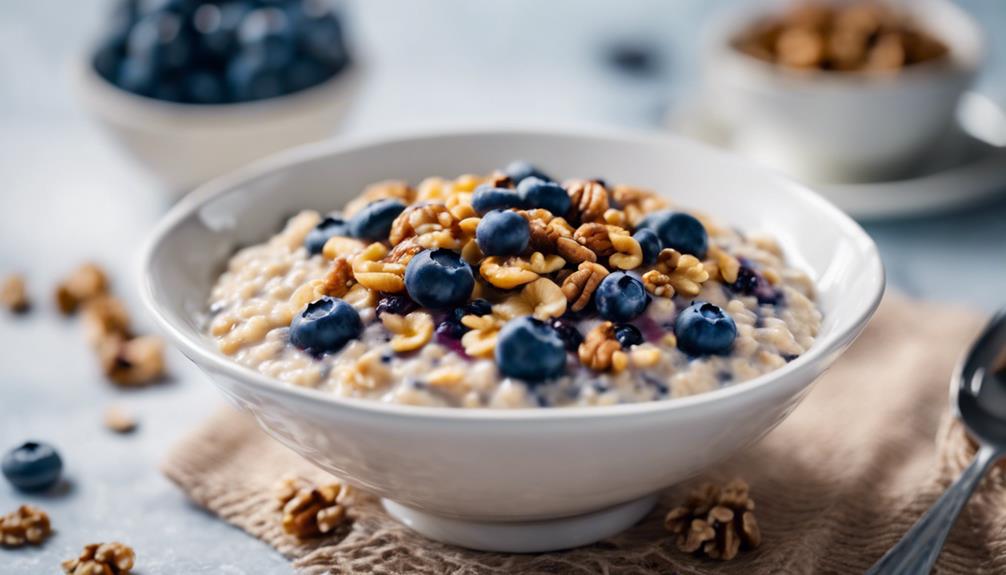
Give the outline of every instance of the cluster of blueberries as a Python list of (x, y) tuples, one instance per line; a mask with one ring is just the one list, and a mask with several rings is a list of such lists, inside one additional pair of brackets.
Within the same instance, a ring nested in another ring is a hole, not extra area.
[(265, 99), (299, 91), (316, 85), (337, 74), (350, 63), (340, 21), (330, 8), (328, 0), (120, 0), (92, 59), (95, 70), (109, 82), (129, 92), (161, 100), (197, 104), (223, 104)]
[[(505, 256), (523, 253), (531, 240), (527, 221), (511, 209), (542, 208), (561, 215), (570, 210), (570, 197), (560, 185), (526, 162), (514, 162), (504, 170), (516, 187), (512, 189), (482, 185), (473, 192), (472, 206), (482, 217), (476, 230), (476, 241), (486, 256)], [(420, 306), (448, 313), (437, 328), (438, 337), (457, 340), (468, 330), (461, 323), (462, 316), (491, 314), (490, 302), (480, 299), (468, 301), (476, 282), (472, 268), (455, 252), (444, 248), (421, 251), (407, 265), (405, 275), (406, 295), (385, 295), (378, 304), (377, 313), (406, 314)], [(498, 336), (495, 358), (502, 374), (532, 383), (558, 377), (565, 372), (568, 352), (575, 352), (583, 338), (572, 321), (576, 318), (562, 318), (549, 322), (523, 316), (507, 323)], [(327, 297), (308, 305), (291, 323), (290, 341), (297, 347), (318, 354), (337, 351), (363, 331), (356, 309), (341, 300)], [(591, 310), (586, 310), (616, 324), (615, 337), (626, 348), (643, 343), (642, 332), (629, 322), (641, 316), (651, 301), (639, 277), (619, 270), (607, 275), (594, 292)], [(653, 264), (662, 248), (670, 248), (703, 259), (708, 249), (708, 236), (701, 222), (689, 214), (666, 210), (647, 215), (637, 226), (634, 236), (643, 248), (645, 265)], [(679, 313), (673, 326), (680, 350), (694, 356), (729, 353), (738, 332), (734, 320), (718, 306), (697, 300)], [(371, 240), (386, 240), (394, 220), (407, 206), (397, 199), (383, 199), (370, 203), (347, 220), (335, 215), (325, 218), (307, 237), (304, 244), (311, 254), (320, 253), (327, 240), (335, 235)], [(731, 289), (763, 298), (771, 295), (770, 285), (749, 265), (745, 264)]]
[(53, 486), (59, 481), (63, 467), (62, 459), (56, 450), (51, 446), (42, 442), (28, 441), (6, 452), (0, 465), (3, 474), (10, 483), (22, 491), (43, 491)]

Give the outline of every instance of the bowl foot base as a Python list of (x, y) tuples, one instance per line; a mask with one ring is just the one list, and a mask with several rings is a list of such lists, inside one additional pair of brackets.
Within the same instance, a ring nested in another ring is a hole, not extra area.
[(432, 515), (386, 499), (381, 500), (385, 510), (396, 519), (425, 537), (438, 541), (476, 550), (518, 553), (530, 553), (566, 549), (589, 544), (616, 534), (634, 525), (650, 511), (656, 502), (656, 495), (650, 495), (639, 499), (582, 515), (545, 520), (504, 522), (476, 521)]

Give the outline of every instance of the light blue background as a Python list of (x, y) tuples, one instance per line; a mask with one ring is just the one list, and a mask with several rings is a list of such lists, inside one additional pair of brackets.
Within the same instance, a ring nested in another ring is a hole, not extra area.
[[(32, 437), (51, 441), (62, 449), (72, 487), (63, 496), (27, 497), (0, 483), (0, 513), (26, 500), (42, 504), (51, 514), (57, 533), (43, 548), (0, 552), (0, 573), (51, 573), (89, 541), (120, 539), (138, 550), (140, 573), (289, 573), (288, 563), (267, 547), (196, 508), (156, 470), (168, 447), (223, 403), (214, 390), (180, 355), (170, 354), (172, 383), (138, 392), (122, 392), (104, 383), (75, 323), (60, 319), (51, 306), (51, 286), (76, 264), (93, 258), (109, 268), (118, 292), (137, 310), (135, 247), (168, 205), (153, 183), (99, 132), (80, 109), (72, 90), (72, 73), (102, 17), (102, 0), (6, 0), (0, 20), (0, 273), (24, 271), (39, 306), (28, 318), (0, 322), (0, 448)], [(657, 128), (668, 107), (687, 97), (696, 73), (694, 48), (704, 15), (723, 2), (641, 0), (614, 2), (567, 0), (506, 2), (365, 0), (351, 4), (351, 24), (366, 71), (365, 86), (344, 131), (350, 135), (470, 123), (579, 124)], [(1006, 200), (949, 216), (866, 226), (881, 247), (893, 288), (919, 296), (990, 310), (1006, 302)], [(1006, 101), (1006, 5), (1000, 0), (962, 1), (991, 32), (988, 68), (980, 87), (1001, 102)], [(606, 46), (627, 41), (656, 45), (662, 56), (662, 73), (642, 79), (613, 70), (606, 62)], [(142, 429), (131, 437), (113, 437), (101, 428), (101, 413), (114, 400), (139, 413)]]

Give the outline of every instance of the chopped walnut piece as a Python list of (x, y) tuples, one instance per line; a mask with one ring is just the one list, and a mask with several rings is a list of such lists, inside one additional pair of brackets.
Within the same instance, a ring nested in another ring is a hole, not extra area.
[(597, 262), (597, 256), (593, 251), (571, 238), (565, 237), (559, 237), (555, 244), (555, 251), (566, 260), (573, 263), (590, 262)]
[(573, 180), (564, 182), (563, 186), (572, 200), (571, 215), (573, 220), (581, 222), (604, 222), (603, 217), (609, 206), (608, 192), (602, 184), (595, 180)]
[(536, 319), (543, 320), (560, 317), (565, 313), (567, 306), (567, 300), (561, 288), (548, 278), (539, 278), (524, 286), (519, 297), (533, 310), (532, 314)]
[(405, 287), (404, 280), (405, 264), (383, 261), (388, 254), (388, 250), (383, 244), (376, 242), (369, 245), (352, 259), (352, 269), (354, 277), (358, 283), (375, 291), (389, 293), (398, 293), (404, 291)]
[(8, 547), (18, 547), (26, 545), (40, 545), (51, 533), (51, 526), (49, 518), (43, 510), (35, 506), (29, 505), (22, 505), (18, 509), (0, 517), (0, 545)]
[(549, 274), (557, 271), (563, 268), (565, 264), (565, 260), (560, 256), (552, 254), (547, 256), (540, 252), (533, 252), (529, 257), (517, 259), (517, 264), (521, 267), (541, 275)]
[(714, 559), (731, 560), (742, 550), (755, 548), (761, 543), (761, 535), (753, 513), (755, 506), (749, 495), (748, 485), (742, 480), (736, 479), (721, 487), (707, 482), (691, 492), (684, 505), (670, 510), (665, 518), (665, 529), (677, 535), (676, 544), (682, 552), (700, 554)]
[(415, 311), (404, 316), (388, 313), (381, 314), (380, 318), (386, 329), (393, 334), (390, 344), (392, 349), (396, 352), (400, 353), (417, 350), (430, 341), (434, 332), (434, 323), (432, 318), (427, 312)]
[(708, 272), (710, 279), (729, 284), (735, 283), (740, 269), (740, 264), (739, 260), (722, 249), (716, 246), (710, 246), (708, 251), (707, 258), (703, 263), (703, 268)]
[(331, 532), (346, 520), (346, 499), (349, 492), (348, 488), (337, 482), (321, 485), (317, 485), (301, 478), (284, 478), (277, 487), (277, 499), (282, 515), (282, 527), (285, 532), (300, 539), (323, 535)]
[(578, 349), (578, 356), (582, 364), (595, 371), (606, 371), (621, 372), (629, 366), (629, 357), (622, 349), (621, 344), (614, 338), (614, 323), (605, 321), (588, 332)]
[(106, 295), (100, 295), (86, 302), (82, 311), (82, 318), (86, 340), (96, 347), (109, 337), (119, 337), (126, 338), (130, 337), (130, 317), (122, 301), (114, 296)]
[(561, 288), (568, 301), (570, 309), (575, 312), (584, 309), (589, 303), (594, 292), (600, 283), (609, 273), (605, 267), (593, 262), (582, 262), (577, 270), (564, 279)]
[(112, 381), (120, 385), (130, 387), (147, 385), (159, 379), (164, 374), (164, 346), (162, 340), (155, 336), (144, 336), (128, 339), (121, 336), (109, 336), (98, 344), (98, 356), (105, 374)]
[(86, 545), (80, 555), (76, 558), (67, 560), (62, 563), (63, 572), (67, 575), (124, 575), (130, 573), (135, 563), (135, 554), (132, 548), (119, 542)]
[(690, 254), (681, 254), (675, 250), (667, 248), (660, 252), (655, 268), (643, 274), (642, 278), (645, 288), (656, 296), (669, 298), (677, 294), (687, 297), (692, 298), (698, 295), (701, 289), (701, 284), (709, 279), (709, 273), (705, 271), (702, 262)]
[(59, 309), (65, 316), (75, 313), (81, 304), (91, 299), (107, 292), (108, 284), (107, 278), (103, 270), (96, 265), (88, 263), (80, 267), (57, 286), (56, 295), (56, 301)]
[(493, 187), (500, 188), (512, 188), (514, 185), (510, 177), (500, 170), (495, 170), (485, 179), (485, 183)]
[(27, 312), (30, 306), (30, 301), (27, 294), (26, 284), (23, 276), (14, 274), (5, 278), (0, 286), (0, 303), (12, 313), (22, 313)]
[(408, 205), (415, 200), (416, 192), (406, 182), (398, 180), (386, 180), (367, 185), (362, 194), (347, 204), (343, 211), (344, 217), (348, 218), (368, 204), (381, 199), (398, 199)]
[(614, 251), (609, 235), (609, 231), (607, 225), (600, 223), (584, 223), (574, 233), (573, 237), (576, 241), (592, 251), (597, 257), (602, 258), (611, 255)]
[(392, 245), (397, 245), (408, 238), (416, 236), (422, 236), (430, 233), (449, 229), (457, 223), (454, 217), (445, 204), (441, 203), (430, 203), (410, 206), (397, 216), (392, 225), (389, 236), (389, 240)]
[(621, 185), (615, 185), (611, 191), (611, 197), (615, 204), (621, 208), (628, 224), (635, 226), (649, 213), (667, 208), (667, 202), (653, 191), (631, 186)]
[(641, 265), (643, 261), (643, 256), (642, 249), (638, 241), (626, 232), (624, 233), (610, 233), (610, 239), (615, 253), (609, 257), (609, 262), (610, 266), (618, 269), (627, 270), (635, 269)]
[(352, 265), (347, 258), (343, 256), (339, 256), (334, 259), (330, 268), (324, 279), (323, 291), (327, 295), (339, 298), (343, 297), (355, 283), (355, 279), (353, 275)]
[(367, 244), (358, 239), (340, 236), (333, 236), (328, 239), (324, 245), (322, 251), (323, 256), (327, 259), (333, 260), (339, 257), (351, 258), (365, 248)]
[(492, 358), (495, 350), (498, 334), (506, 320), (498, 314), (494, 313), (483, 316), (466, 315), (462, 317), (461, 323), (470, 330), (461, 337), (461, 342), (466, 354), (472, 357), (485, 358)]
[(495, 255), (484, 259), (479, 268), (480, 276), (494, 286), (503, 289), (511, 289), (531, 282), (539, 278), (538, 274), (521, 266), (517, 258), (509, 258), (503, 259)]
[(136, 418), (122, 408), (117, 406), (111, 406), (105, 411), (104, 418), (104, 424), (107, 429), (116, 433), (125, 434), (135, 431), (138, 425)]

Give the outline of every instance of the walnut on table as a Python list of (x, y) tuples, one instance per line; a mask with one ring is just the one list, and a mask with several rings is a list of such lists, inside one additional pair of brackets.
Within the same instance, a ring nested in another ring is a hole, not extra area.
[(65, 315), (70, 315), (76, 312), (82, 304), (100, 295), (107, 293), (108, 287), (108, 281), (105, 272), (97, 265), (90, 263), (81, 266), (57, 286), (55, 297), (58, 308)]
[(755, 505), (749, 494), (749, 486), (742, 480), (736, 478), (722, 487), (709, 483), (703, 484), (691, 492), (684, 505), (671, 510), (665, 517), (665, 528), (676, 535), (676, 546), (683, 552), (704, 555), (712, 559), (730, 560), (737, 556), (741, 549), (754, 549), (761, 543), (761, 534), (753, 513)]
[(35, 506), (29, 505), (22, 505), (18, 509), (0, 517), (0, 545), (8, 547), (18, 547), (26, 545), (38, 545), (44, 542), (51, 533), (51, 526), (49, 518), (43, 510)]
[(0, 285), (0, 304), (7, 308), (10, 312), (19, 314), (27, 312), (30, 307), (30, 301), (27, 292), (26, 283), (24, 277), (20, 275), (15, 274), (6, 277)]
[(124, 575), (130, 573), (135, 563), (135, 553), (131, 547), (119, 542), (111, 542), (109, 543), (98, 543), (86, 545), (80, 555), (76, 558), (64, 561), (62, 565), (63, 572), (67, 575)]
[(347, 519), (345, 502), (349, 494), (349, 488), (337, 482), (321, 485), (316, 485), (302, 478), (289, 477), (282, 479), (277, 488), (277, 501), (282, 514), (282, 527), (285, 532), (300, 539), (304, 539), (330, 533)]

